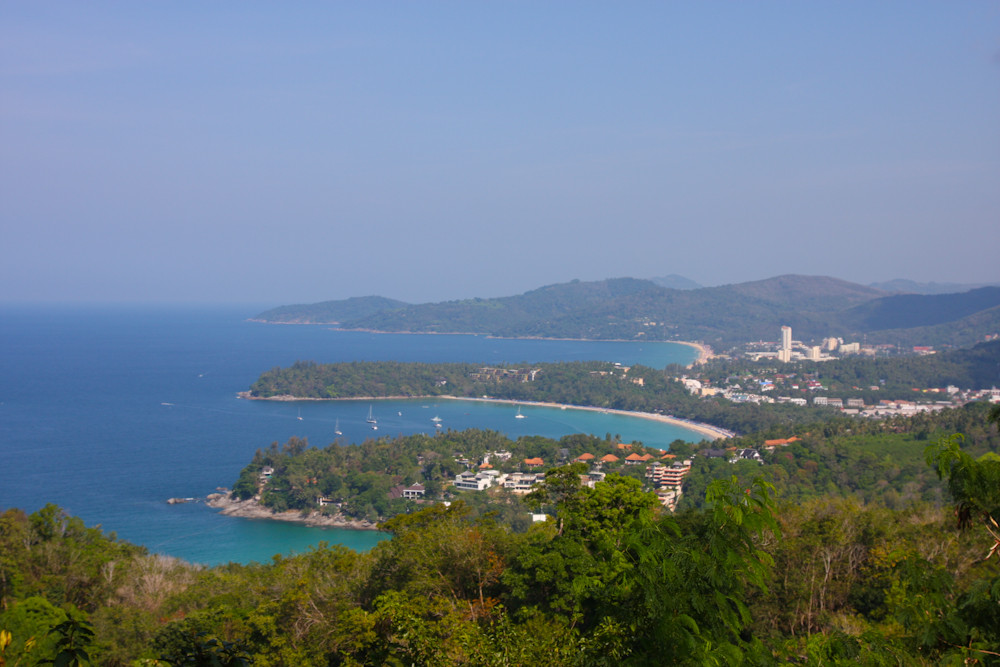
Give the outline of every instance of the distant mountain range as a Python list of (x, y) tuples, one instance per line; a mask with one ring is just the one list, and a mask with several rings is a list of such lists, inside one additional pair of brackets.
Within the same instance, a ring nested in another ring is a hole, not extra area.
[(656, 281), (672, 281), (683, 286), (685, 279), (677, 275), (655, 280), (621, 278), (590, 282), (575, 281), (542, 287), (516, 296), (486, 299), (472, 299), (415, 305), (380, 297), (357, 297), (344, 300), (275, 308), (253, 318), (263, 322), (339, 324), (342, 328), (400, 332), (475, 333), (506, 337), (540, 337), (631, 340), (678, 340), (703, 341), (721, 350), (746, 341), (778, 339), (781, 325), (791, 325), (795, 339), (809, 341), (831, 336), (874, 343), (965, 347), (983, 340), (985, 335), (1000, 333), (1000, 287), (985, 287), (948, 294), (892, 294), (884, 290), (827, 277), (786, 275), (764, 280), (716, 287), (666, 287)]
[(1000, 285), (996, 283), (962, 284), (956, 283), (939, 283), (933, 282), (923, 283), (902, 279), (897, 279), (879, 283), (873, 283), (869, 286), (888, 292), (897, 293), (932, 294), (947, 294), (964, 292), (983, 287), (995, 287)]

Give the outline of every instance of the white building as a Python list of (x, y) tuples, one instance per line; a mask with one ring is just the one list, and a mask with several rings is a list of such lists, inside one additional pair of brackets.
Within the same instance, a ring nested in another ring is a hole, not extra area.
[(480, 473), (479, 474), (469, 471), (456, 475), (454, 483), (455, 489), (466, 490), (481, 491), (492, 486), (494, 480), (493, 476)]

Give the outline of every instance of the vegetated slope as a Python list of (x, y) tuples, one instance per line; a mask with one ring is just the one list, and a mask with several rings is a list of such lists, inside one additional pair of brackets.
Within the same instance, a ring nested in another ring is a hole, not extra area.
[(253, 320), (274, 323), (321, 324), (333, 324), (365, 317), (377, 312), (402, 308), (410, 305), (404, 302), (379, 296), (368, 296), (366, 297), (353, 297), (343, 300), (334, 300), (311, 304), (300, 304), (283, 306), (268, 310), (256, 316)]
[(842, 320), (845, 325), (863, 331), (875, 331), (887, 329), (903, 329), (938, 325), (956, 321), (1000, 305), (1000, 287), (984, 287), (963, 293), (931, 295), (909, 294), (889, 296), (857, 305), (843, 313)]
[(822, 276), (809, 276), (789, 274), (768, 279), (727, 286), (730, 290), (739, 295), (753, 298), (771, 304), (776, 308), (817, 312), (834, 312), (874, 300), (886, 295), (882, 291), (834, 278)]
[(892, 293), (939, 294), (958, 293), (989, 286), (1000, 286), (996, 283), (984, 284), (969, 284), (929, 282), (924, 283), (903, 279), (895, 279), (889, 281), (874, 283), (868, 285), (873, 288)]
[(704, 286), (684, 276), (676, 274), (670, 274), (665, 276), (649, 278), (651, 281), (663, 287), (681, 290), (699, 289)]
[(810, 341), (833, 335), (854, 338), (877, 332), (868, 342), (969, 345), (998, 330), (996, 317), (988, 311), (1000, 304), (1000, 287), (983, 288), (962, 294), (934, 295), (888, 295), (878, 290), (829, 277), (786, 275), (760, 281), (700, 289), (669, 289), (649, 280), (622, 278), (591, 282), (575, 281), (543, 287), (515, 296), (411, 305), (377, 297), (275, 309), (257, 318), (269, 322), (337, 322), (345, 328), (390, 331), (474, 333), (498, 336), (636, 340), (700, 340), (720, 348), (756, 340), (777, 340), (780, 325), (792, 326), (796, 339)]
[(492, 299), (477, 299), (413, 306), (400, 310), (382, 312), (344, 324), (350, 327), (386, 330), (471, 332), (507, 336), (539, 336), (608, 339), (631, 339), (642, 337), (652, 340), (693, 339), (723, 342), (777, 335), (779, 325), (790, 323), (807, 331), (826, 332), (830, 315), (840, 309), (880, 296), (880, 292), (835, 279), (799, 276), (784, 276), (754, 283), (688, 290), (669, 289), (647, 280), (624, 278), (593, 282), (574, 282), (547, 286), (517, 296)]
[(1000, 305), (954, 321), (932, 326), (881, 330), (866, 333), (868, 342), (875, 344), (885, 343), (898, 345), (902, 347), (918, 345), (965, 347), (983, 341), (984, 335), (1000, 333)]
[(853, 356), (823, 364), (819, 370), (824, 383), (834, 390), (855, 385), (862, 387), (883, 385), (877, 394), (887, 399), (903, 398), (916, 387), (943, 387), (952, 385), (965, 389), (986, 389), (1000, 385), (1000, 341), (992, 341), (978, 344), (971, 348), (965, 348), (919, 357), (867, 358), (859, 356)]
[(575, 281), (542, 287), (517, 296), (488, 299), (474, 299), (417, 305), (396, 311), (378, 313), (347, 323), (350, 327), (394, 331), (453, 332), (484, 333), (501, 336), (566, 336), (583, 337), (578, 330), (554, 325), (565, 318), (578, 319), (595, 307), (639, 296), (642, 300), (654, 301), (662, 296), (666, 290), (649, 281), (627, 278), (620, 278), (594, 282)]

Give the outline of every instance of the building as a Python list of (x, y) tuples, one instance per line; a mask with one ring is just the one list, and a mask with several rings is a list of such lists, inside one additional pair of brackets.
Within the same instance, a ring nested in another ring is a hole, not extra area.
[(481, 491), (492, 486), (494, 480), (493, 476), (483, 473), (475, 473), (467, 471), (455, 476), (454, 487), (457, 489), (464, 490)]
[(421, 484), (418, 483), (403, 489), (402, 496), (405, 499), (415, 499), (422, 498), (425, 494), (425, 487)]
[(781, 350), (790, 352), (792, 348), (792, 329), (788, 326), (781, 326)]
[(528, 473), (523, 473), (517, 472), (509, 475), (503, 480), (503, 488), (516, 494), (524, 494), (530, 492), (537, 482), (544, 480), (544, 474)]

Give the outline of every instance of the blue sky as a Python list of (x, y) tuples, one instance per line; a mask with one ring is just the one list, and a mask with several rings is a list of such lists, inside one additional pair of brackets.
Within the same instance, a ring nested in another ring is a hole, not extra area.
[(608, 2), (0, 3), (0, 301), (188, 301), (297, 303), (375, 294), (416, 302), (509, 295), (560, 281), (681, 274), (708, 286), (791, 273), (828, 275), (862, 283), (898, 278), (969, 283), (1000, 281), (1000, 3), (974, 2)]

